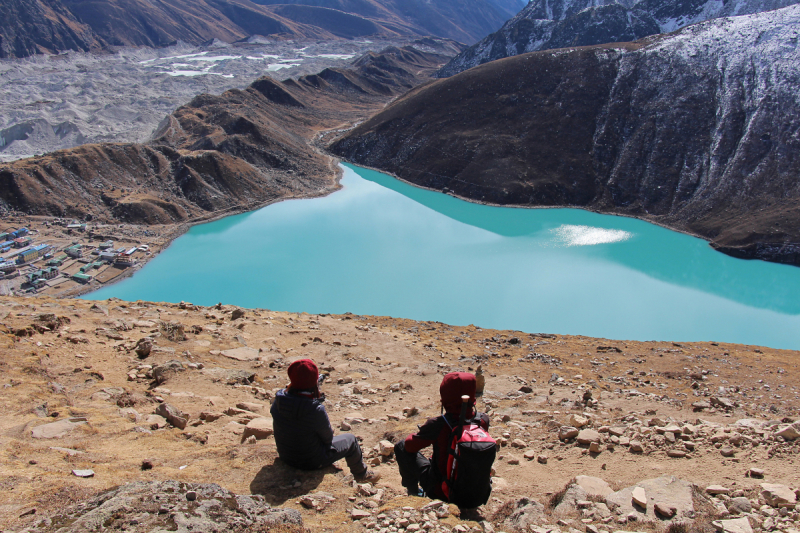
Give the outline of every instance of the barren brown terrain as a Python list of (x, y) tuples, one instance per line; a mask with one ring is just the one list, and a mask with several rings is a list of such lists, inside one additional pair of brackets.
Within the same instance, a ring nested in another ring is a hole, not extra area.
[[(179, 530), (189, 506), (206, 500), (209, 490), (192, 484), (215, 483), (237, 495), (262, 495), (266, 504), (297, 510), (307, 531), (386, 531), (512, 531), (561, 532), (713, 530), (712, 521), (723, 531), (736, 531), (728, 520), (744, 517), (751, 531), (797, 531), (796, 489), (800, 488), (797, 433), (798, 352), (747, 346), (711, 343), (632, 342), (516, 331), (500, 331), (383, 317), (294, 314), (259, 309), (142, 302), (37, 299), (0, 298), (2, 397), (0, 404), (0, 529), (54, 531), (73, 523), (74, 505), (101, 491), (133, 482), (173, 481), (183, 504), (164, 504), (156, 514)], [(492, 497), (479, 516), (460, 517), (458, 510), (404, 494), (394, 462), (383, 441), (396, 442), (439, 411), (438, 385), (445, 372), (477, 370), (480, 364), (487, 381), (477, 406), (491, 415), (490, 433), (501, 442)], [(346, 470), (298, 471), (283, 465), (276, 455), (268, 411), (273, 395), (286, 385), (286, 366), (298, 357), (312, 357), (329, 376), (323, 386), (333, 427), (357, 434), (373, 467), (384, 476), (375, 486), (353, 484)], [(106, 517), (106, 530), (144, 531), (144, 518), (131, 512)], [(634, 484), (647, 491), (647, 506), (631, 504)], [(677, 512), (672, 521), (659, 513)], [(562, 491), (578, 475), (578, 484)]]

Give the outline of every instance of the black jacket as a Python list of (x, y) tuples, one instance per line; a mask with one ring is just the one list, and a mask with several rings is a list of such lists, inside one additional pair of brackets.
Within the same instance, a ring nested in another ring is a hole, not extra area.
[(286, 463), (299, 469), (316, 469), (321, 467), (325, 462), (331, 447), (333, 432), (325, 407), (320, 399), (311, 399), (284, 389), (278, 392), (270, 410), (273, 420), (274, 436), (279, 456)]

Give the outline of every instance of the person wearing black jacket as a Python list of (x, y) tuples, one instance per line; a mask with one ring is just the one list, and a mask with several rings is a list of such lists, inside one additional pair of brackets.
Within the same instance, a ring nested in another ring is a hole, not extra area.
[(311, 470), (320, 469), (344, 458), (352, 474), (357, 480), (375, 483), (380, 479), (380, 474), (368, 469), (363, 460), (360, 446), (355, 436), (348, 433), (335, 436), (324, 405), (324, 398), (319, 389), (319, 372), (315, 363), (308, 358), (293, 362), (288, 369), (290, 384), (287, 388), (278, 392), (270, 410), (273, 420), (273, 428), (278, 454), (282, 461), (298, 469)]
[[(448, 501), (442, 489), (442, 483), (446, 478), (450, 431), (458, 424), (464, 394), (469, 397), (468, 402), (467, 420), (472, 420), (487, 432), (489, 427), (489, 416), (483, 413), (478, 413), (475, 409), (477, 380), (473, 374), (464, 372), (452, 372), (445, 376), (440, 386), (440, 394), (443, 411), (442, 415), (428, 419), (425, 424), (419, 427), (417, 433), (411, 434), (396, 444), (394, 448), (397, 463), (403, 486), (407, 489), (409, 495), (420, 495), (420, 487), (428, 497)], [(433, 447), (432, 458), (427, 458), (420, 451), (429, 446)]]

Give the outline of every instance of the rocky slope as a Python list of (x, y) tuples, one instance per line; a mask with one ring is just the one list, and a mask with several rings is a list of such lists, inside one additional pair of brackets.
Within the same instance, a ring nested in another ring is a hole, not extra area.
[(89, 26), (77, 19), (73, 13), (57, 0), (8, 0), (0, 4), (0, 58), (21, 57), (44, 53), (52, 53), (59, 50), (76, 50), (87, 51), (101, 49), (106, 45)]
[(723, 2), (716, 0), (697, 0), (688, 2), (672, 0), (603, 0), (599, 2), (584, 0), (533, 0), (498, 31), (486, 37), (451, 60), (437, 75), (446, 77), (490, 61), (533, 51), (609, 43), (634, 41), (650, 35), (672, 32), (688, 25), (715, 18), (750, 14), (772, 10), (796, 4), (798, 0), (734, 0)]
[(256, 35), (279, 39), (349, 39), (368, 36), (387, 38), (401, 36), (436, 36), (472, 43), (498, 28), (522, 7), (517, 0), (446, 0), (406, 2), (397, 0), (321, 1), (289, 1), (283, 2), (239, 0), (86, 0), (11, 0), (0, 8), (0, 58), (23, 57), (38, 53), (55, 53), (65, 50), (92, 50), (112, 46), (143, 46), (160, 47), (182, 42), (196, 45), (215, 39), (230, 43)]
[[(285, 532), (420, 531), (439, 533), (490, 531), (553, 533), (665, 530), (680, 522), (691, 531), (792, 533), (800, 524), (796, 500), (800, 424), (794, 421), (800, 404), (795, 351), (712, 343), (635, 342), (454, 326), (384, 317), (300, 314), (217, 306), (139, 302), (0, 298), (0, 366), (3, 393), (0, 397), (0, 527), (5, 531), (82, 532), (102, 527), (109, 531), (281, 531)], [(439, 411), (438, 389), (443, 373), (475, 370), (482, 364), (486, 390), (477, 405), (490, 416), (490, 433), (500, 444), (490, 502), (468, 518), (452, 505), (404, 495), (391, 446)], [(354, 485), (347, 471), (334, 467), (312, 472), (295, 470), (278, 459), (268, 409), (274, 394), (287, 384), (286, 367), (299, 357), (312, 357), (329, 377), (323, 385), (328, 413), (336, 431), (358, 435), (370, 464), (384, 476), (377, 485)]]
[(800, 5), (771, 12), (699, 23), (671, 35), (625, 45), (527, 54), (489, 63), (413, 91), (333, 144), (332, 151), (354, 162), (386, 170), (416, 184), (449, 191), (474, 200), (510, 205), (573, 206), (639, 217), (705, 237), (714, 246), (733, 255), (800, 264), (800, 159), (800, 105), (795, 88), (800, 80), (800, 53), (797, 47)]
[(506, 21), (524, 7), (524, 3), (517, 0), (342, 0), (253, 0), (259, 4), (269, 5), (276, 4), (285, 4), (326, 7), (361, 16), (371, 20), (386, 21), (386, 26), (405, 32), (451, 38), (461, 42), (471, 44), (497, 29)]
[(219, 96), (200, 95), (165, 119), (151, 142), (144, 144), (102, 144), (86, 145), (0, 166), (0, 209), (34, 215), (62, 216), (99, 221), (119, 221), (155, 224), (183, 222), (200, 217), (214, 216), (230, 210), (250, 209), (281, 198), (325, 194), (336, 187), (336, 171), (330, 158), (318, 152), (311, 143), (319, 131), (368, 117), (393, 97), (412, 88), (443, 63), (446, 57), (409, 48), (391, 48), (361, 57), (350, 69), (328, 68), (317, 74), (279, 82), (264, 76), (244, 90), (230, 90)]

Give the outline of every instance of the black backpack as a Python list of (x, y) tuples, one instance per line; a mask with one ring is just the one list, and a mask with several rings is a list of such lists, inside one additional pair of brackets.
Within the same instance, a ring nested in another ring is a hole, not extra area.
[(445, 421), (451, 429), (447, 462), (446, 478), (442, 482), (441, 488), (448, 501), (462, 508), (470, 509), (485, 504), (491, 495), (491, 472), (497, 451), (497, 442), (474, 420), (465, 421), (465, 409), (462, 409), (462, 414), (457, 425), (451, 427), (445, 416)]

